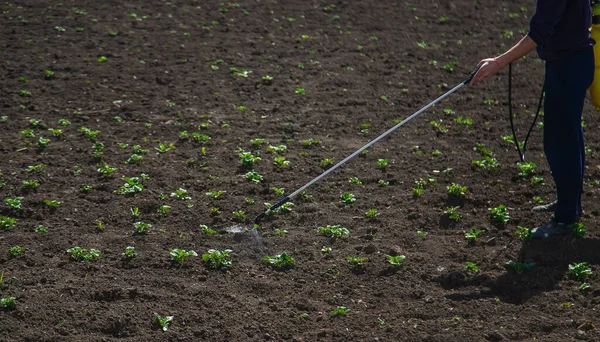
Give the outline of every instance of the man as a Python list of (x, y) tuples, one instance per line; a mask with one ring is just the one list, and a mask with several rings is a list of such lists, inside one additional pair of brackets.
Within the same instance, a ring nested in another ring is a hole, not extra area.
[(545, 60), (546, 81), (545, 85), (544, 118), (544, 151), (557, 189), (557, 201), (544, 206), (536, 207), (533, 211), (554, 211), (554, 216), (550, 221), (532, 230), (532, 238), (539, 239), (571, 234), (571, 226), (578, 222), (583, 211), (581, 205), (585, 159), (585, 147), (581, 119), (586, 92), (593, 80), (595, 67), (593, 49), (594, 42), (590, 36), (591, 16), (590, 0), (538, 0), (535, 15), (531, 18), (529, 34), (501, 56), (481, 60), (478, 65), (479, 69), (470, 84), (474, 84), (494, 75), (508, 64), (519, 59), (536, 48), (541, 59)]

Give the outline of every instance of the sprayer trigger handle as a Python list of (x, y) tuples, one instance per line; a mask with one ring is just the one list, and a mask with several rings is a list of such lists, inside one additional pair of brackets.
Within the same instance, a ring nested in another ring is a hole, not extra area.
[(477, 68), (473, 71), (472, 71), (470, 75), (463, 83), (463, 84), (467, 84), (471, 82), (471, 81), (478, 71), (479, 69), (479, 67)]

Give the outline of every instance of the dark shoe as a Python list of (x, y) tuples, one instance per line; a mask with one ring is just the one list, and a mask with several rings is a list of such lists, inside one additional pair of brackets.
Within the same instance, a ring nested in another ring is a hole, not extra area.
[[(550, 203), (538, 206), (533, 207), (532, 210), (534, 212), (555, 212), (557, 205), (557, 201), (555, 201)], [(577, 220), (585, 214), (584, 210), (580, 208), (579, 211), (578, 215)]]
[(538, 206), (533, 207), (532, 210), (534, 212), (554, 212), (556, 208), (557, 204), (557, 201), (555, 201), (550, 203)]
[(539, 240), (562, 236), (571, 235), (573, 232), (569, 225), (562, 223), (557, 222), (551, 219), (550, 221), (536, 228), (531, 231), (531, 235), (533, 239), (537, 239)]

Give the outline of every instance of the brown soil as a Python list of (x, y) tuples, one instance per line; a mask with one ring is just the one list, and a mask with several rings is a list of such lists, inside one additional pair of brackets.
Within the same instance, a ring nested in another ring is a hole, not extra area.
[[(259, 234), (226, 232), (237, 221), (232, 212), (242, 210), (247, 217), (242, 226), (249, 228), (254, 217), (280, 198), (270, 188), (283, 187), (289, 194), (322, 172), (322, 159), (340, 160), (461, 81), (480, 58), (494, 55), (516, 42), (535, 8), (534, 0), (494, 2), (463, 0), (411, 4), (393, 1), (252, 1), (220, 5), (218, 1), (11, 1), (0, 5), (2, 55), (0, 145), (2, 153), (2, 198), (23, 197), (21, 210), (1, 202), (0, 214), (19, 220), (14, 228), (0, 231), (0, 298), (16, 297), (15, 310), (0, 310), (0, 341), (374, 341), (600, 341), (597, 309), (600, 302), (596, 274), (589, 279), (591, 290), (578, 291), (580, 283), (568, 276), (569, 263), (587, 261), (596, 273), (600, 259), (597, 225), (600, 208), (597, 191), (599, 144), (597, 113), (586, 107), (588, 158), (583, 222), (588, 230), (586, 238), (524, 244), (513, 235), (517, 226), (534, 227), (550, 216), (530, 213), (533, 196), (554, 201), (554, 187), (541, 150), (541, 129), (535, 129), (528, 154), (546, 184), (534, 186), (518, 175), (515, 149), (500, 138), (510, 133), (506, 112), (506, 72), (476, 87), (465, 87), (307, 190), (313, 199), (295, 198), (292, 213), (271, 215), (259, 226)], [(514, 108), (521, 137), (532, 117), (543, 77), (543, 65), (534, 53), (514, 67)], [(179, 266), (169, 260), (169, 247), (189, 250), (232, 249), (230, 270), (209, 270), (198, 256)], [(265, 177), (261, 183), (250, 184), (237, 157), (241, 149), (262, 157), (253, 168)], [(472, 147), (483, 142), (501, 165), (495, 172), (478, 171), (470, 161), (482, 158)], [(260, 258), (285, 251), (292, 255), (297, 265), (286, 271), (270, 268)], [(129, 178), (146, 173), (143, 192), (127, 196), (113, 192)], [(102, 251), (96, 261), (72, 262), (65, 250), (75, 246)], [(318, 234), (317, 227), (338, 224), (351, 230), (349, 238), (332, 241)], [(502, 204), (509, 208), (510, 220), (506, 225), (493, 224), (487, 209)], [(277, 169), (267, 147), (283, 144), (290, 167)], [(94, 143), (79, 131), (84, 127), (101, 132), (95, 140), (104, 144), (103, 155), (92, 157)], [(520, 274), (503, 269), (508, 260), (536, 262), (533, 268)], [(445, 187), (453, 182), (469, 187), (464, 200), (449, 197)], [(416, 181), (430, 174), (436, 178), (417, 199), (411, 193)], [(125, 164), (136, 144), (149, 151), (138, 164)], [(160, 331), (153, 314), (175, 316), (167, 332)], [(463, 219), (454, 224), (442, 213), (450, 206), (459, 206)], [(472, 228), (486, 230), (475, 244), (469, 245), (462, 234)], [(387, 264), (386, 254), (406, 255), (405, 264), (395, 270)], [(362, 270), (352, 269), (345, 260), (349, 255), (369, 258)], [(132, 235), (135, 220), (153, 224), (147, 235)], [(96, 171), (105, 162), (119, 170), (105, 179)], [(341, 192), (354, 193), (357, 202), (346, 207), (339, 203)], [(134, 246), (139, 256), (126, 262), (121, 255), (127, 246)], [(178, 200), (169, 195), (182, 187), (192, 200)], [(6, 250), (17, 245), (26, 248), (22, 254), (11, 258)], [(329, 314), (339, 305), (350, 309), (344, 318)], [(209, 142), (194, 142), (192, 132), (210, 135)], [(175, 144), (175, 149), (158, 154), (159, 142)], [(24, 189), (23, 180), (39, 180), (38, 189)], [(317, 138), (322, 143), (307, 149), (301, 140)], [(227, 191), (219, 200), (205, 195), (210, 190)], [(444, 134), (428, 123), (434, 119), (449, 129)], [(364, 217), (370, 207), (381, 214), (372, 221)], [(477, 263), (480, 272), (465, 271), (466, 261)], [(38, 173), (28, 173), (28, 165), (48, 165)], [(378, 158), (391, 160), (385, 171), (376, 166)], [(245, 77), (232, 74), (232, 68), (253, 71)], [(63, 128), (63, 136), (54, 138), (48, 128)], [(58, 200), (61, 206), (51, 210), (43, 200)], [(456, 123), (457, 117), (473, 119), (472, 126)], [(36, 146), (39, 136), (50, 140), (46, 148)], [(202, 231), (201, 224), (218, 231), (211, 237)], [(156, 212), (162, 204), (172, 206), (166, 215)], [(140, 217), (133, 219), (129, 208), (139, 207)], [(249, 142), (254, 138), (266, 139), (258, 148)], [(58, 119), (69, 119), (71, 126), (59, 127)], [(39, 224), (49, 228), (47, 233), (33, 231)], [(350, 184), (350, 177), (358, 177), (363, 185)], [(19, 133), (31, 127), (34, 138)], [(271, 83), (260, 80), (265, 74), (274, 77)], [(333, 248), (329, 255), (320, 252), (324, 246)], [(86, 194), (79, 189), (84, 184), (92, 187)], [(457, 61), (452, 72), (443, 67)], [(281, 238), (274, 229), (287, 230)], [(47, 80), (44, 70), (55, 72)], [(429, 233), (419, 239), (417, 230)]]

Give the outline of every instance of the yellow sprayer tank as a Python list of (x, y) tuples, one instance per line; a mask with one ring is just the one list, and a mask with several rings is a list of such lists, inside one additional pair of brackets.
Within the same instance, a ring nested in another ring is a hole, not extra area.
[(596, 42), (594, 47), (595, 63), (595, 71), (594, 80), (592, 84), (589, 89), (593, 105), (595, 106), (596, 110), (600, 110), (600, 1), (595, 1), (592, 8), (593, 14), (593, 24), (591, 28), (591, 33), (592, 37)]

